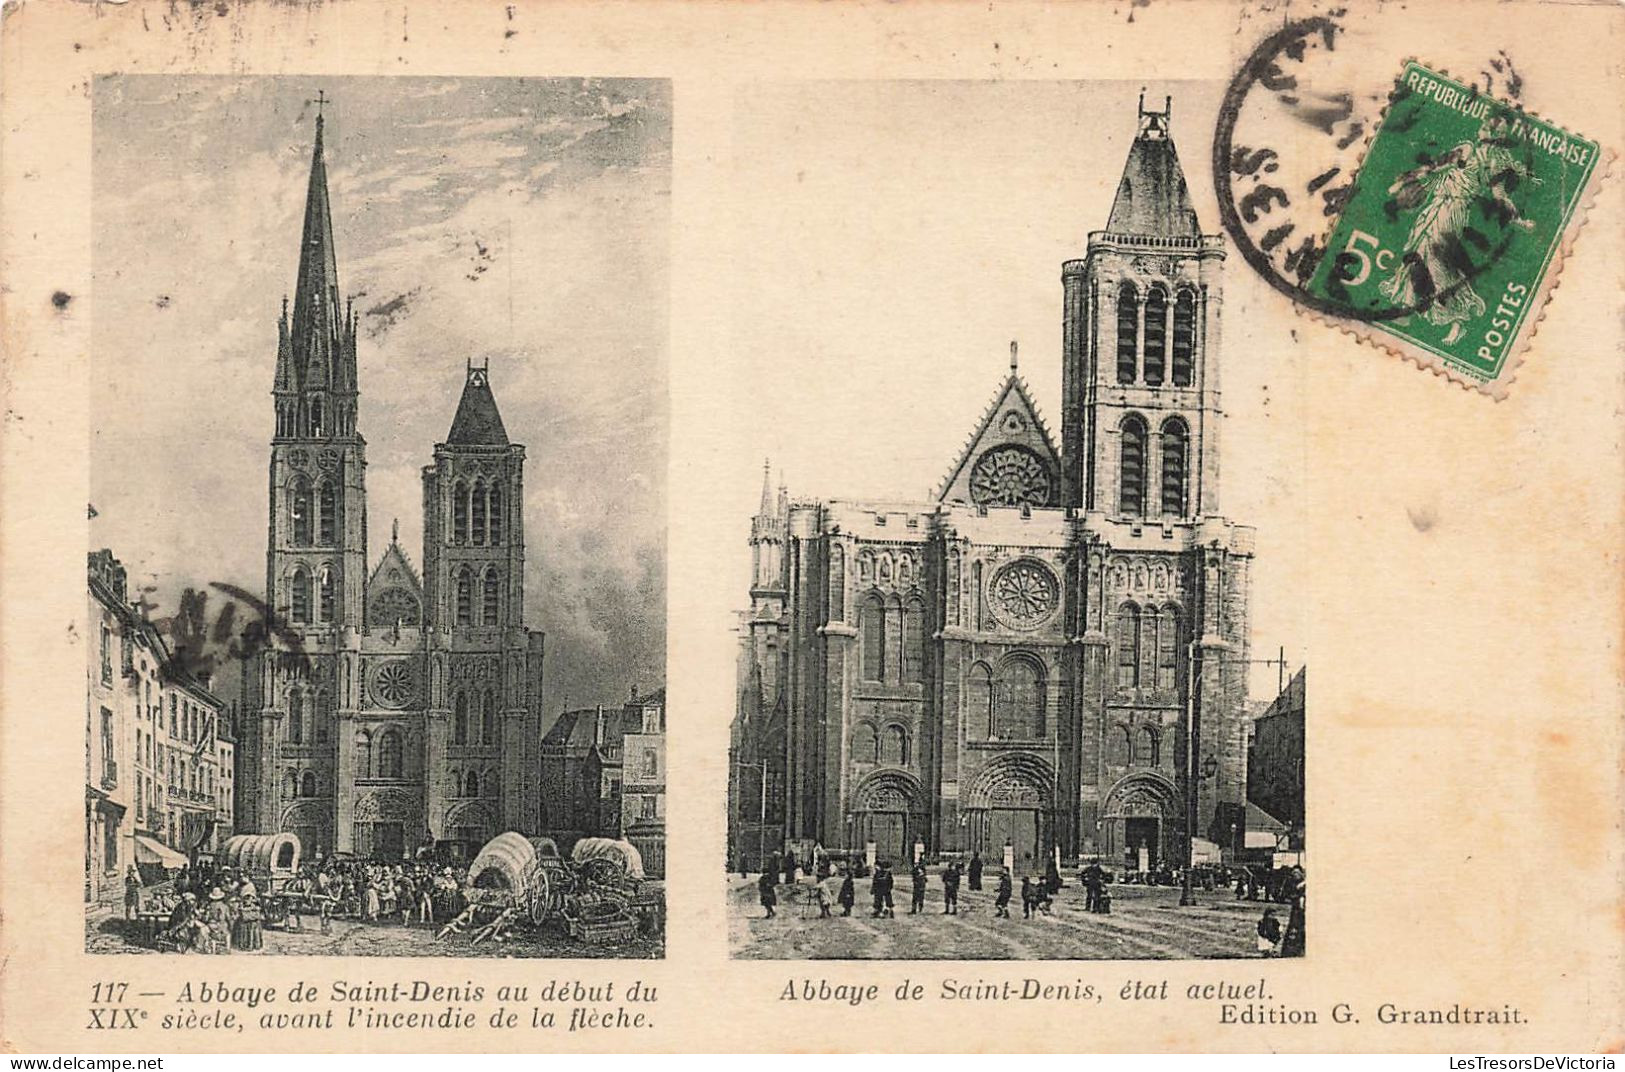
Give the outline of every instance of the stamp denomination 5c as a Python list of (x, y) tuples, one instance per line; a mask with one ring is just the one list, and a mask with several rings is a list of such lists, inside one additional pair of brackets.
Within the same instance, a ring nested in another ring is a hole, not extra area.
[(1347, 309), (1338, 326), (1496, 397), (1503, 397), (1559, 272), (1565, 249), (1583, 215), (1590, 188), (1599, 175), (1599, 145), (1414, 62), (1406, 64), (1327, 244), (1326, 253), (1306, 287), (1323, 315), (1329, 306)]

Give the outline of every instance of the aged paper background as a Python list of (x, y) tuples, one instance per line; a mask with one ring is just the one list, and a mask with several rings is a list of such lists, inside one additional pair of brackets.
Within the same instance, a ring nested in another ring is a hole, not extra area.
[[(740, 99), (757, 83), (782, 96), (799, 80), (960, 79), (1201, 83), (1211, 101), (1262, 35), (1312, 8), (1229, 4), (935, 5), (221, 4), (211, 6), (26, 4), (8, 7), (3, 31), (4, 391), (0, 781), (0, 1043), (8, 1050), (856, 1049), (1619, 1050), (1625, 941), (1621, 832), (1622, 520), (1622, 193), (1617, 177), (1603, 185), (1508, 401), (1473, 396), (1296, 313), (1234, 256), (1226, 266), (1226, 363), (1232, 424), (1253, 441), (1229, 469), (1290, 457), (1301, 492), (1292, 533), (1272, 532), (1268, 569), (1292, 580), (1314, 680), (1308, 729), (1311, 925), (1307, 959), (1272, 963), (732, 963), (727, 959), (722, 867), (728, 721), (734, 709), (733, 613), (745, 598), (739, 561), (763, 447), (764, 348), (735, 340), (739, 295), (761, 292), (750, 272), (842, 272), (794, 247), (735, 257), (739, 209), (752, 203), (734, 153)], [(87, 957), (81, 934), (82, 635), (91, 317), (90, 78), (108, 71), (330, 74), (591, 75), (672, 78), (674, 106), (669, 574), (670, 924), (664, 963)], [(395, 979), (486, 985), (565, 979), (658, 987), (644, 1031), (323, 1034), (87, 1031), (90, 984), (120, 978), (142, 991), (202, 980), (261, 986)], [(1522, 77), (1524, 106), (1614, 148), (1625, 145), (1617, 61), (1625, 20), (1608, 5), (1460, 4), (1361, 10), (1345, 46), (1379, 84), (1409, 55), (1468, 76), (1505, 49)], [(1099, 1004), (895, 1002), (890, 994), (907, 978), (934, 994), (942, 978), (1089, 981), (1112, 996), (1130, 979), (1247, 983), (1263, 969), (1274, 1003), (1318, 1010), (1317, 1027), (1221, 1027), (1211, 1001)], [(979, 397), (1000, 367), (984, 340), (1020, 335), (1028, 378), (1055, 381), (1059, 315), (1038, 339), (982, 309), (952, 373)], [(1523, 1027), (1384, 1027), (1375, 1021), (1379, 1005), (1520, 1007)], [(952, 310), (876, 302), (841, 330), (893, 340)], [(863, 1006), (778, 1001), (790, 980), (880, 984), (880, 998)], [(985, 300), (1059, 310), (1058, 265), (1025, 265), (1029, 290), (992, 286)], [(822, 383), (800, 366), (781, 389), (817, 406), (821, 391), (845, 390), (864, 368), (830, 367)], [(1067, 218), (1034, 222), (1081, 243), (1109, 206), (1102, 193), (1080, 200)], [(893, 258), (884, 227), (817, 243), (855, 261)], [(1192, 178), (1204, 227), (1216, 231), (1208, 177)], [(1180, 135), (1187, 174), (1203, 170), (1205, 142)], [(796, 407), (774, 407), (775, 436), (790, 439)], [(1278, 417), (1258, 420), (1264, 383), (1283, 400)], [(785, 330), (808, 335), (786, 287)], [(949, 407), (932, 418), (956, 429), (974, 416)], [(1361, 1022), (1335, 1025), (1328, 1010), (1348, 1002)], [(1109, 127), (1122, 116), (1090, 116), (1078, 128)], [(882, 367), (892, 356), (880, 346), (861, 360)], [(944, 221), (961, 242), (974, 221)]]

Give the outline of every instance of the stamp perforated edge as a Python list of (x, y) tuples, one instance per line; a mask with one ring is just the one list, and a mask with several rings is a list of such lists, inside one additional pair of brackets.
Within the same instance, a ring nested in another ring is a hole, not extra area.
[[(1534, 291), (1533, 309), (1510, 344), (1501, 372), (1491, 379), (1481, 380), (1466, 375), (1436, 355), (1356, 319), (1334, 317), (1294, 301), (1296, 315), (1324, 325), (1474, 393), (1484, 394), (1499, 402), (1507, 398), (1562, 275), (1582, 227), (1590, 213), (1605, 179), (1610, 177), (1618, 155), (1595, 139), (1586, 138), (1599, 146), (1599, 158), (1579, 197)], [(1381, 133), (1394, 97), (1390, 90), (1369, 133), (1365, 136), (1354, 175), (1357, 184), (1375, 138)], [(1574, 135), (1574, 129), (1531, 109), (1485, 93), (1496, 103)], [(1445, 68), (1431, 65), (1414, 56), (1407, 56), (1398, 64), (1401, 74), (1412, 63), (1468, 86)], [(1329, 240), (1343, 220), (1340, 212), (1322, 237)]]

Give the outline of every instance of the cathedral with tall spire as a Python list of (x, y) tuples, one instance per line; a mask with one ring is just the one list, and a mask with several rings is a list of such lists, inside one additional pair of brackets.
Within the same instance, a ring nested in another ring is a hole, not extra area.
[(424, 514), (421, 574), (392, 527), (389, 545), (369, 568), (365, 440), (360, 429), (356, 313), (340, 287), (324, 148), (325, 117), (318, 111), (293, 299), (282, 301), (273, 384), (274, 432), (270, 443), (266, 581), (270, 644), (245, 682), (245, 715), (240, 731), (239, 831), (296, 833), (308, 859), (339, 853), (399, 860), (427, 847), (466, 856), (501, 831), (539, 834), (544, 820), (538, 786), (544, 636), (524, 626), (523, 447), (510, 441), (493, 393), (490, 368), (465, 361), (463, 386), (446, 435), (422, 470)]
[(783, 846), (843, 848), (906, 866), (918, 857), (979, 853), (988, 864), (1042, 871), (1047, 861), (1097, 856), (1129, 871), (1179, 867), (1192, 845), (1217, 855), (1238, 845), (1245, 832), (1247, 666), (1253, 530), (1224, 517), (1220, 503), (1220, 337), (1224, 240), (1201, 231), (1170, 132), (1171, 105), (1149, 110), (1141, 99), (1136, 132), (1104, 229), (1089, 233), (1083, 255), (1061, 265), (1061, 411), (1058, 443), (1033, 401), (1012, 346), (1008, 371), (931, 497), (914, 501), (802, 500), (765, 482), (750, 537), (753, 560), (749, 607), (742, 615), (730, 817), (733, 853), (747, 864)]

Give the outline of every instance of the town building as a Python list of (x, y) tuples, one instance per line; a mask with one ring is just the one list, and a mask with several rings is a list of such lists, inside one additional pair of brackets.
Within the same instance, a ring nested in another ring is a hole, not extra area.
[(666, 813), (665, 690), (661, 689), (646, 696), (634, 696), (627, 706), (640, 716), (640, 727), (625, 735), (622, 750), (622, 807), (620, 823), (621, 836), (639, 850), (647, 875), (664, 878), (666, 850)]
[(292, 310), (283, 302), (274, 372), (266, 588), (277, 622), (250, 678), (237, 745), (242, 776), (236, 785), (240, 828), (257, 832), (293, 832), (309, 859), (338, 853), (397, 860), (427, 848), (465, 857), (504, 830), (534, 835), (540, 828), (539, 759), (544, 636), (524, 626), (524, 448), (509, 441), (486, 368), (468, 364), (450, 429), (422, 471), (424, 513), (421, 573), (395, 536), (369, 569), (365, 441), (358, 420), (357, 322), (339, 284), (323, 147), (323, 118), (318, 114)]
[[(1247, 801), (1285, 829), (1291, 849), (1302, 850), (1305, 827), (1305, 714), (1306, 670), (1306, 666), (1299, 670), (1275, 699), (1253, 722), (1252, 739), (1248, 754)], [(1261, 825), (1250, 821), (1249, 826)]]
[(1220, 497), (1222, 238), (1200, 228), (1169, 130), (1170, 111), (1141, 106), (1139, 125), (1104, 229), (1090, 233), (1082, 256), (1061, 266), (1062, 344), (1060, 440), (1056, 443), (1018, 371), (1013, 345), (1009, 370), (932, 498), (868, 501), (795, 499), (765, 478), (751, 533), (750, 609), (743, 627), (731, 814), (735, 854), (751, 855), (750, 834), (763, 816), (775, 817), (765, 851), (809, 841), (906, 861), (917, 843), (930, 855), (977, 852), (1025, 866), (1095, 854), (1136, 867), (1182, 863), (1191, 837), (1208, 839), (1245, 821), (1245, 724), (1253, 531), (1224, 516)]
[(173, 658), (160, 630), (130, 603), (126, 570), (108, 549), (88, 555), (90, 645), (87, 672), (86, 777), (86, 902), (109, 903), (122, 898), (124, 876), (131, 864), (175, 868), (215, 848), (231, 828), (229, 797), (222, 797), (231, 780), (223, 778), (219, 737), (225, 703)]
[[(635, 688), (629, 701), (619, 706), (600, 705), (562, 712), (543, 739), (541, 772), (548, 832), (566, 842), (584, 836), (620, 838), (630, 830), (626, 816), (636, 813), (645, 835), (653, 836), (657, 825), (663, 843), (665, 689), (640, 696)], [(652, 769), (648, 759), (650, 751), (656, 754)], [(629, 772), (625, 763), (631, 754), (633, 766)]]

